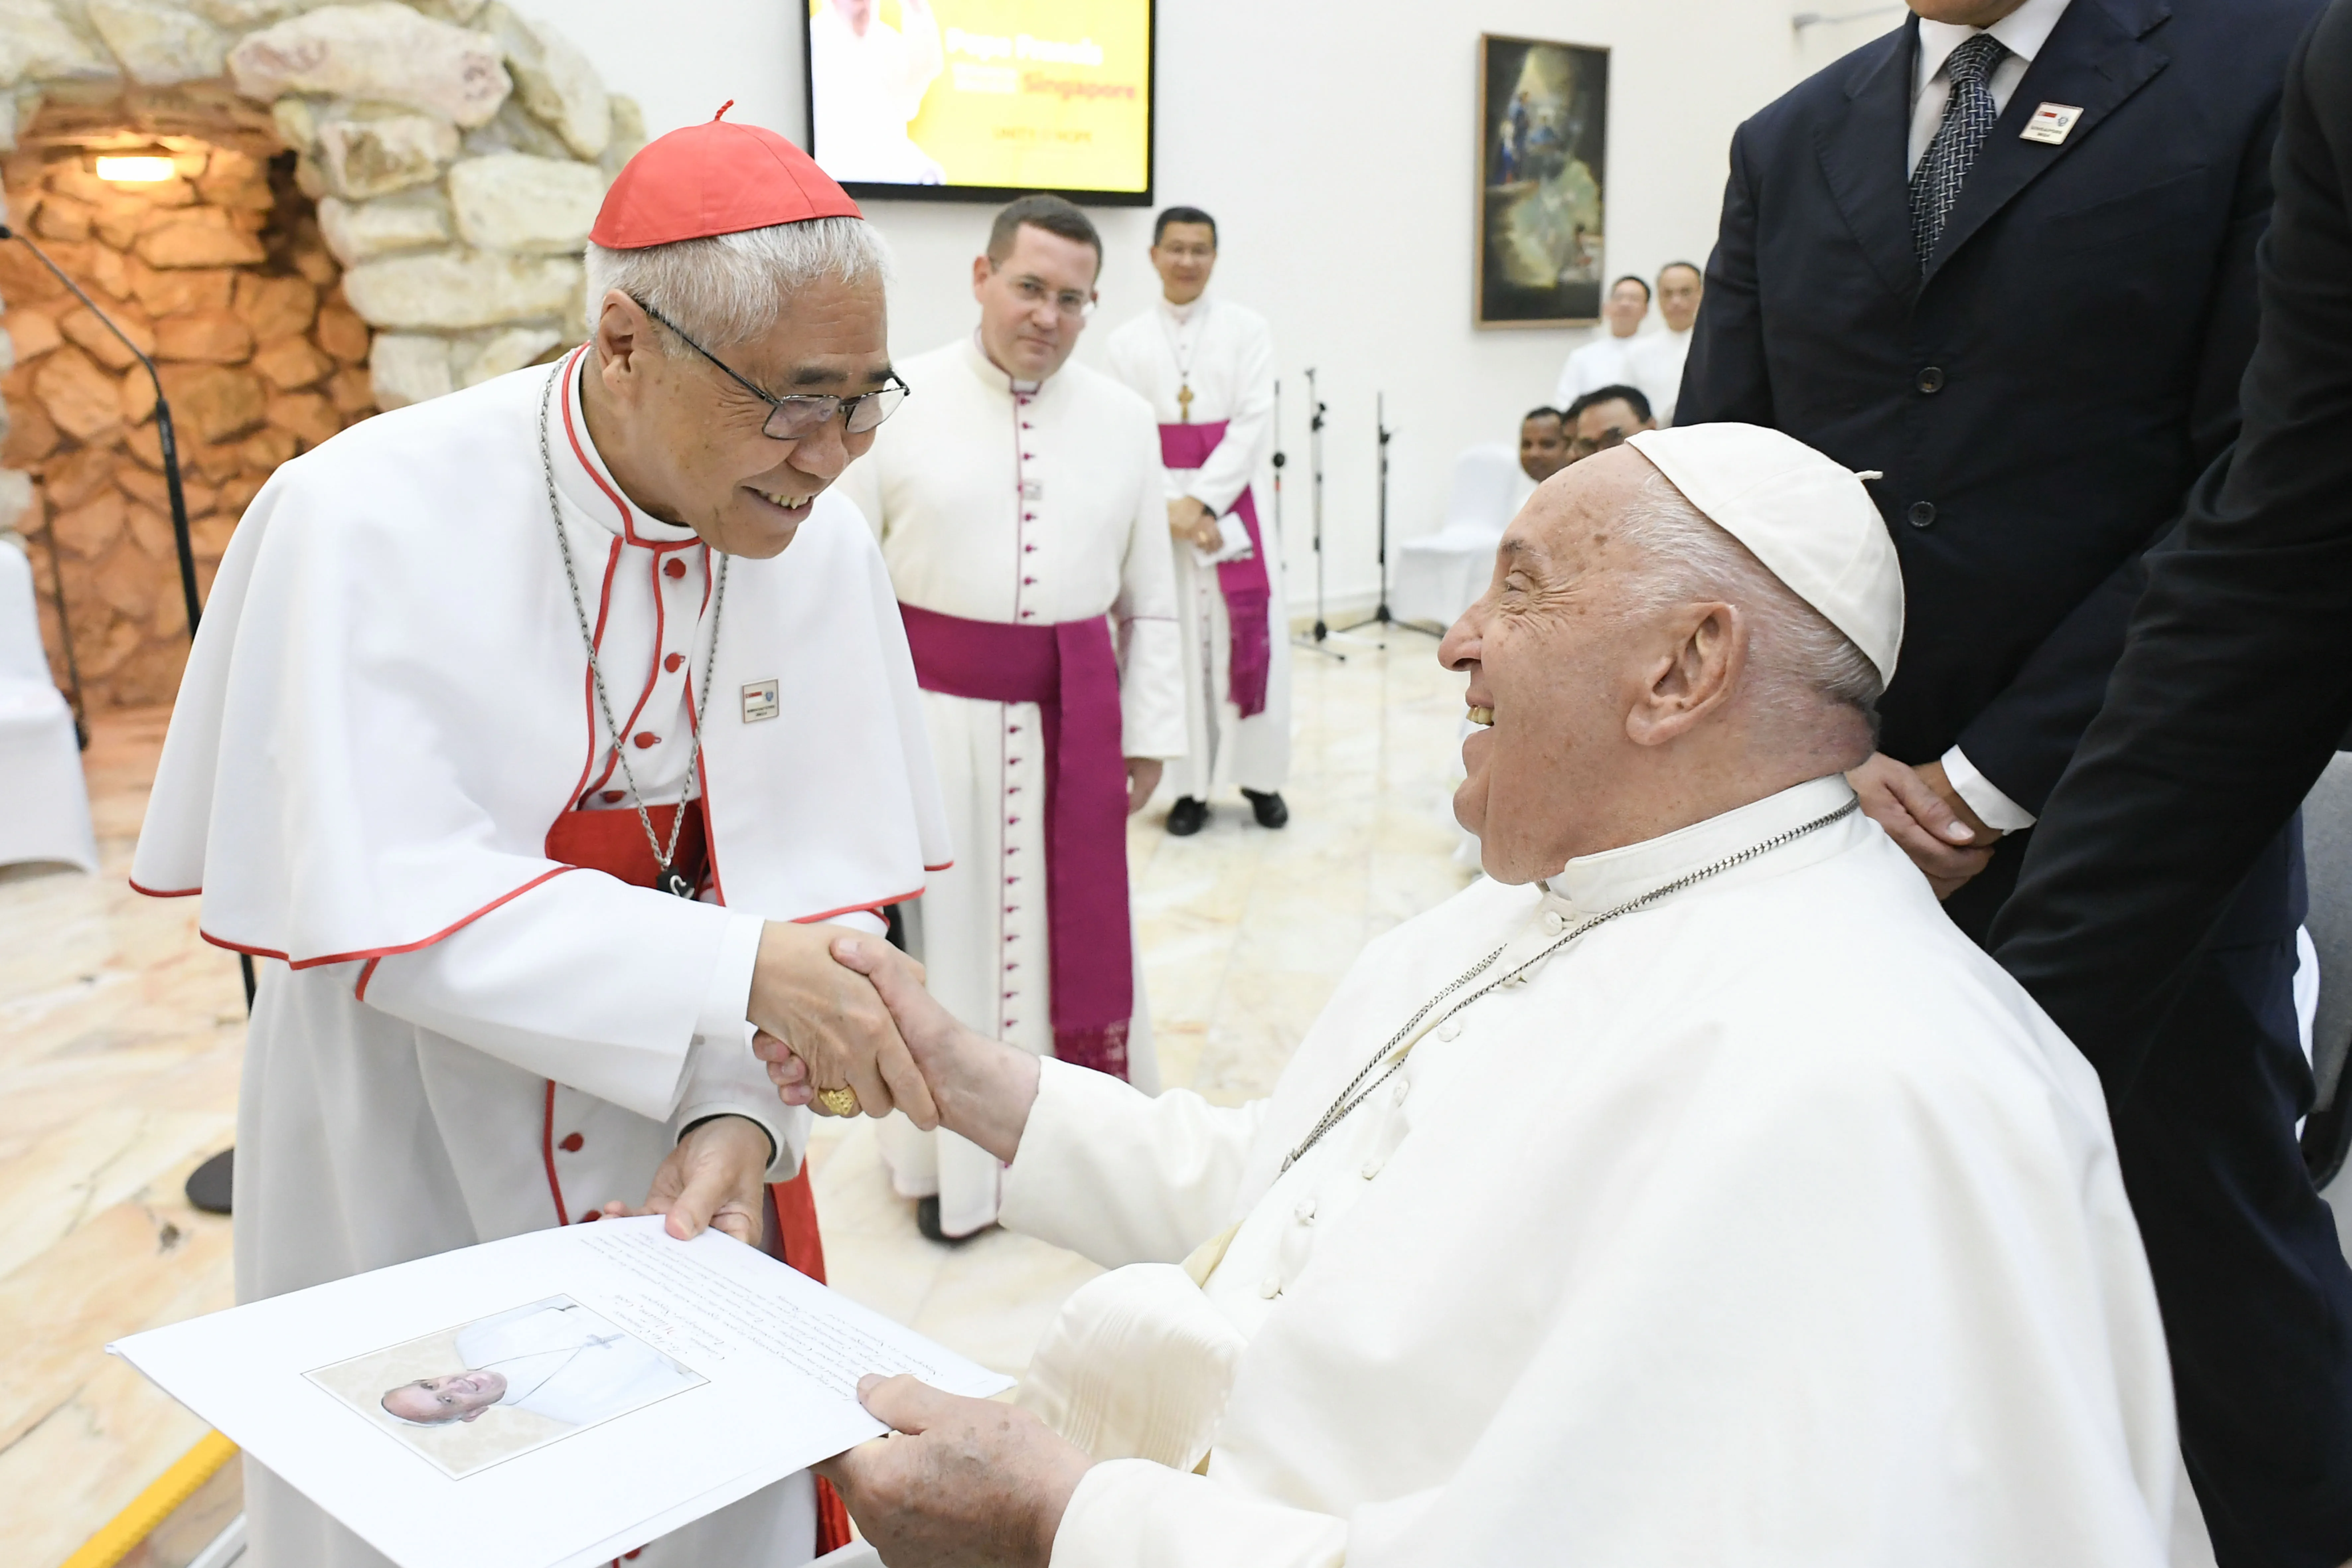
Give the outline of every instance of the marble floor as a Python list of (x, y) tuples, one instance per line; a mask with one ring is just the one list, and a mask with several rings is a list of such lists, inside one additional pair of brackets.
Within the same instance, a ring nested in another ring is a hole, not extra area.
[[(196, 1420), (102, 1352), (111, 1338), (230, 1304), (228, 1222), (191, 1211), (180, 1193), (189, 1170), (231, 1139), (244, 1010), (235, 959), (196, 938), (194, 900), (153, 901), (131, 893), (124, 879), (163, 730), (160, 710), (101, 717), (86, 763), (105, 869), (97, 879), (68, 873), (0, 878), (0, 1497), (8, 1500), (10, 1562), (53, 1568), (203, 1434)], [(1431, 638), (1399, 632), (1388, 647), (1339, 639), (1346, 663), (1302, 652), (1297, 665), (1292, 822), (1280, 833), (1257, 829), (1237, 795), (1220, 797), (1210, 826), (1189, 840), (1163, 833), (1166, 795), (1131, 825), (1129, 847), (1147, 984), (1164, 1081), (1231, 1104), (1263, 1092), (1364, 942), (1464, 885), (1446, 805), (1454, 771), (1462, 680), (1437, 668)], [(821, 1122), (810, 1153), (834, 1284), (985, 1363), (1017, 1373), (1059, 1302), (1094, 1270), (1080, 1258), (996, 1231), (953, 1248), (924, 1242), (885, 1175), (870, 1123)]]

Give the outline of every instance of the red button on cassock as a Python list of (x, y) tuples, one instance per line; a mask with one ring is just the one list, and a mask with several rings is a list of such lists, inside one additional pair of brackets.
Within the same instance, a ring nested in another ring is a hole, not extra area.
[(671, 653), (664, 659), (664, 668), (667, 671), (674, 673), (681, 668), (684, 662), (684, 655), (677, 653)]
[(567, 1152), (577, 1152), (584, 1146), (584, 1139), (581, 1133), (575, 1131), (569, 1134), (560, 1142), (558, 1147)]
[(682, 559), (674, 558), (667, 562), (664, 569), (667, 575), (674, 579), (682, 578), (686, 574), (687, 569), (686, 564)]
[(659, 737), (648, 731), (640, 731), (634, 738), (634, 744), (640, 749), (648, 749), (658, 743)]
[(608, 804), (617, 804), (625, 798), (625, 791), (617, 789), (601, 791), (601, 799)]

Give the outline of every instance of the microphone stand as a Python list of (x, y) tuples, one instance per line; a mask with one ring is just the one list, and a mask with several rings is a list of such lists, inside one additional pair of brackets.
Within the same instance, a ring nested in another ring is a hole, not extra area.
[(1325, 613), (1324, 486), (1323, 434), (1328, 406), (1320, 399), (1315, 367), (1306, 369), (1313, 411), (1309, 418), (1310, 449), (1312, 548), (1315, 560), (1316, 611), (1310, 640), (1302, 639), (1309, 647), (1344, 661), (1346, 656), (1322, 646), (1330, 634)]
[(1377, 557), (1379, 571), (1379, 596), (1373, 615), (1337, 630), (1344, 635), (1370, 626), (1407, 630), (1429, 636), (1442, 636), (1428, 627), (1394, 617), (1387, 598), (1386, 549), (1388, 538), (1390, 444), (1395, 432), (1385, 425), (1384, 394), (1376, 394), (1377, 464)]
[[(1314, 546), (1317, 573), (1317, 612), (1311, 637), (1294, 635), (1291, 640), (1297, 645), (1344, 663), (1346, 655), (1323, 644), (1328, 634), (1323, 616), (1321, 534), (1321, 481), (1319, 447), (1322, 405), (1318, 401), (1312, 428), (1316, 436)], [(1281, 447), (1281, 392), (1278, 379), (1275, 385), (1275, 424), (1276, 448), (1272, 457), (1275, 524), (1277, 540), (1283, 537), (1283, 472), (1288, 460)], [(1311, 367), (1307, 373), (1312, 389), (1315, 372)]]
[[(155, 394), (154, 415), (166, 485), (185, 615), (191, 641), (195, 637), (202, 608), (172, 415), (154, 363), (103, 310), (28, 237), (0, 221), (0, 243), (13, 237), (26, 247), (132, 355), (148, 374)], [(207, 1159), (188, 1180), (188, 1195), (193, 1205), (209, 1212), (228, 1213), (230, 1150)], [(61, 571), (53, 524), (48, 525), (52, 568), (58, 593), (61, 640), (66, 642), (69, 672), (79, 699), (79, 678), (65, 621)], [(238, 954), (248, 1016), (256, 998), (257, 977), (252, 956)], [(215, 1195), (211, 1180), (217, 1180), (217, 1206), (207, 1201)]]

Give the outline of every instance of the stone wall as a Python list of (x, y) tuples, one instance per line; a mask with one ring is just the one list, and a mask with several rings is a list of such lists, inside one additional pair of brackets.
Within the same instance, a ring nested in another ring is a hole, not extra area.
[[(36, 237), (160, 364), (175, 418), (204, 585), (247, 501), (276, 466), (377, 407), (397, 407), (547, 359), (583, 336), (581, 250), (609, 178), (645, 139), (635, 106), (607, 92), (574, 47), (490, 0), (0, 0), (0, 172), (11, 220)], [(17, 246), (0, 243), (0, 528), (27, 536), (46, 591), (54, 547), (90, 707), (168, 700), (184, 659), (185, 630), (147, 381), (130, 355)], [(93, 173), (97, 153), (158, 148), (173, 155), (175, 178), (152, 187), (108, 184)], [(54, 614), (43, 604), (44, 636), (64, 679)]]
[[(275, 189), (268, 163), (232, 150), (184, 144), (174, 152), (179, 174), (162, 184), (108, 185), (78, 156), (19, 153), (6, 166), (10, 212), (155, 362), (173, 408), (201, 589), (205, 590), (241, 510), (278, 465), (374, 410), (366, 369), (369, 330), (341, 300), (339, 268), (322, 245), (284, 158)], [(86, 699), (93, 709), (170, 700), (188, 639), (150, 378), (125, 346), (20, 247), (0, 250), (0, 287), (12, 305), (5, 321), (17, 363), (0, 383), (13, 418), (0, 462), (32, 474), (58, 551)], [(42, 604), (45, 644), (61, 649), (53, 605)]]

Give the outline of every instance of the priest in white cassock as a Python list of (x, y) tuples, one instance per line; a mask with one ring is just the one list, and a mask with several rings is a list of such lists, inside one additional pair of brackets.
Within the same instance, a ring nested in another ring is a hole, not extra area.
[[(1950, 928), (1925, 879), (1866, 816), (1840, 773), (1873, 746), (1872, 702), (1895, 668), (1904, 603), (1895, 552), (1860, 478), (1774, 431), (1715, 425), (1640, 435), (1549, 479), (1505, 533), (1491, 586), (1443, 642), (1477, 722), (1456, 811), (1480, 835), (1487, 879), (1370, 944), (1265, 1100), (1228, 1110), (1180, 1091), (1159, 1098), (1005, 1049), (949, 1021), (880, 942), (845, 937), (835, 952), (874, 973), (950, 1124), (1008, 1160), (1003, 1221), (1110, 1267), (1074, 1296), (1037, 1352), (1020, 1397), (1036, 1420), (899, 1379), (862, 1384), (861, 1397), (901, 1434), (826, 1462), (864, 1532), (894, 1568), (976, 1561), (1075, 1568), (1412, 1568), (1535, 1564), (1944, 1568), (2155, 1568), (2165, 1562), (2178, 1454), (2162, 1328), (2095, 1073), (2017, 984)], [(789, 1100), (804, 1096), (797, 1062), (762, 1042)]]
[(1679, 261), (1667, 264), (1657, 275), (1656, 301), (1664, 330), (1635, 338), (1628, 354), (1626, 366), (1631, 382), (1645, 394), (1658, 427), (1671, 426), (1695, 325), (1703, 295), (1704, 277), (1695, 263)]
[[(557, 363), (380, 416), (281, 468), (247, 511), (225, 560), (178, 700), (133, 868), (142, 891), (200, 896), (206, 939), (265, 959), (249, 1031), (236, 1153), (236, 1278), (245, 1301), (547, 1226), (657, 1210), (682, 1238), (712, 1225), (820, 1273), (814, 1213), (800, 1167), (806, 1116), (781, 1108), (749, 1046), (751, 1020), (805, 1048), (834, 1110), (933, 1113), (872, 986), (831, 962), (826, 940), (919, 890), (947, 844), (908, 657), (882, 563), (855, 507), (824, 493), (902, 394), (887, 358), (883, 247), (840, 189), (782, 136), (715, 120), (646, 147), (608, 192), (587, 255), (592, 342)], [(819, 1494), (802, 1474), (646, 1547), (640, 1564), (791, 1564), (816, 1548)], [(249, 1459), (245, 1491), (251, 1568), (383, 1568), (384, 1559)]]
[[(1085, 213), (1059, 197), (1034, 195), (1003, 207), (972, 270), (982, 321), (973, 334), (908, 362), (905, 374), (922, 387), (843, 481), (874, 526), (900, 602), (959, 862), (905, 910), (907, 940), (940, 999), (961, 1018), (1027, 1051), (1157, 1089), (1156, 1067), (1131, 931), (1124, 826), (1184, 748), (1183, 688), (1158, 437), (1149, 405), (1114, 379), (1067, 361), (1093, 309), (1102, 250)], [(972, 1235), (997, 1217), (1000, 1161), (961, 1137), (926, 1132), (900, 1119), (879, 1130), (898, 1192), (918, 1201), (919, 1225), (935, 1239)]]
[(1108, 344), (1112, 373), (1154, 405), (1169, 484), (1168, 510), (1182, 637), (1188, 731), (1186, 756), (1173, 767), (1179, 796), (1170, 810), (1167, 829), (1177, 837), (1196, 834), (1208, 819), (1210, 793), (1220, 783), (1237, 784), (1260, 826), (1279, 829), (1289, 816), (1281, 794), (1289, 767), (1289, 645), (1284, 620), (1280, 542), (1255, 502), (1255, 480), (1273, 445), (1273, 346), (1265, 319), (1206, 290), (1219, 254), (1214, 218), (1202, 209), (1176, 205), (1158, 215), (1150, 258), (1164, 286), (1160, 300), (1115, 331)]
[(705, 1380), (576, 1301), (559, 1297), (502, 1312), (469, 1324), (455, 1337), (459, 1369), (407, 1382), (385, 1392), (379, 1402), (384, 1412), (412, 1425), (435, 1426), (472, 1422), (495, 1406), (524, 1410), (574, 1427), (596, 1424), (699, 1384)]
[(1639, 330), (1650, 309), (1650, 286), (1639, 277), (1628, 276), (1618, 279), (1611, 287), (1603, 301), (1602, 317), (1606, 331), (1571, 352), (1561, 371), (1555, 391), (1555, 404), (1565, 410), (1579, 398), (1599, 388), (1629, 381)]

